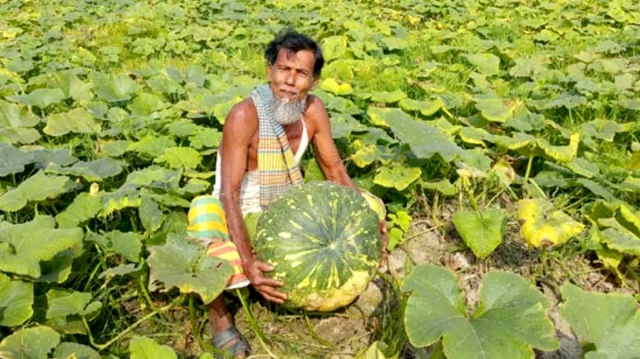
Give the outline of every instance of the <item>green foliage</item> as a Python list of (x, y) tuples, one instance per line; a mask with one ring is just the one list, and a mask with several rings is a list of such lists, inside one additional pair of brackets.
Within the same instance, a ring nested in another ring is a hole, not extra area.
[(491, 254), (502, 241), (506, 230), (506, 224), (507, 220), (505, 211), (500, 209), (488, 209), (490, 210), (468, 211), (464, 211), (456, 212), (453, 217), (453, 223), (456, 229), (464, 241), (478, 258), (483, 258)]
[(407, 304), (405, 316), (405, 327), (411, 343), (418, 347), (429, 346), (442, 338), (445, 356), (449, 359), (476, 357), (480, 352), (486, 358), (533, 358), (533, 347), (544, 350), (556, 350), (560, 345), (554, 337), (554, 326), (545, 314), (550, 308), (550, 304), (543, 294), (515, 274), (503, 272), (487, 273), (483, 279), (479, 305), (471, 315), (467, 316), (462, 294), (458, 288), (454, 274), (442, 268), (428, 264), (417, 266), (403, 285), (403, 290), (412, 292)]

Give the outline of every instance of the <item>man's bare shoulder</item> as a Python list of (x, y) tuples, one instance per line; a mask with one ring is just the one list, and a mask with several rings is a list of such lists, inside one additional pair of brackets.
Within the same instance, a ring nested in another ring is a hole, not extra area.
[(258, 116), (256, 108), (251, 98), (248, 98), (234, 105), (228, 114), (224, 124), (228, 123), (232, 125), (237, 126), (257, 127), (258, 123)]
[(328, 120), (328, 116), (327, 111), (323, 102), (319, 97), (313, 95), (309, 95), (307, 101), (306, 118), (313, 121), (324, 121)]

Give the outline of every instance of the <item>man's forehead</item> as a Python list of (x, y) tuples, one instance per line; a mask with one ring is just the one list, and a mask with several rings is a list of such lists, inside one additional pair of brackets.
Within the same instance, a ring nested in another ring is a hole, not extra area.
[(286, 48), (282, 48), (279, 52), (275, 62), (279, 64), (294, 66), (298, 68), (304, 68), (308, 70), (312, 71), (315, 61), (315, 56), (313, 52), (309, 50), (302, 50), (295, 52)]

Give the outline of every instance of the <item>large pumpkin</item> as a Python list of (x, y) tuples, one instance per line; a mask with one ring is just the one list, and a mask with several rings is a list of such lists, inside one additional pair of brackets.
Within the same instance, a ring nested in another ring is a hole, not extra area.
[(349, 304), (364, 291), (375, 273), (381, 258), (381, 239), (378, 216), (370, 207), (364, 197), (354, 190), (328, 182), (312, 182), (293, 187), (291, 191), (272, 202), (258, 221), (254, 247), (258, 259), (272, 265), (276, 269), (266, 274), (285, 283), (280, 290), (288, 295), (287, 306), (316, 311), (330, 311)]

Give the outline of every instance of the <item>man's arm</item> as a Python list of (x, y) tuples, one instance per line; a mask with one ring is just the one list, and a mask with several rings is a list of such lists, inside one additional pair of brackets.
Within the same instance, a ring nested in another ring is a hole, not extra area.
[(263, 272), (272, 270), (271, 266), (256, 259), (253, 254), (240, 206), (240, 193), (242, 184), (247, 168), (249, 149), (252, 139), (258, 130), (257, 114), (251, 100), (246, 100), (233, 107), (226, 119), (224, 127), (221, 146), (222, 156), (222, 177), (220, 198), (224, 208), (227, 221), (227, 226), (231, 239), (237, 247), (246, 275), (256, 290), (269, 300), (278, 303), (283, 303), (287, 296), (276, 289), (284, 284), (264, 276)]
[(317, 161), (326, 179), (341, 185), (352, 188), (357, 190), (357, 188), (348, 174), (333, 139), (328, 115), (323, 103), (319, 98), (313, 97), (310, 102), (308, 111), (311, 119), (314, 125), (315, 131), (312, 142)]
[(243, 179), (247, 170), (247, 162), (249, 147), (252, 138), (257, 128), (257, 121), (252, 121), (251, 110), (245, 101), (232, 108), (225, 122), (221, 144), (222, 162), (221, 166), (222, 176), (220, 198), (224, 208), (230, 237), (237, 247), (243, 263), (252, 258), (252, 250), (249, 243), (243, 218), (240, 207), (240, 192)]

